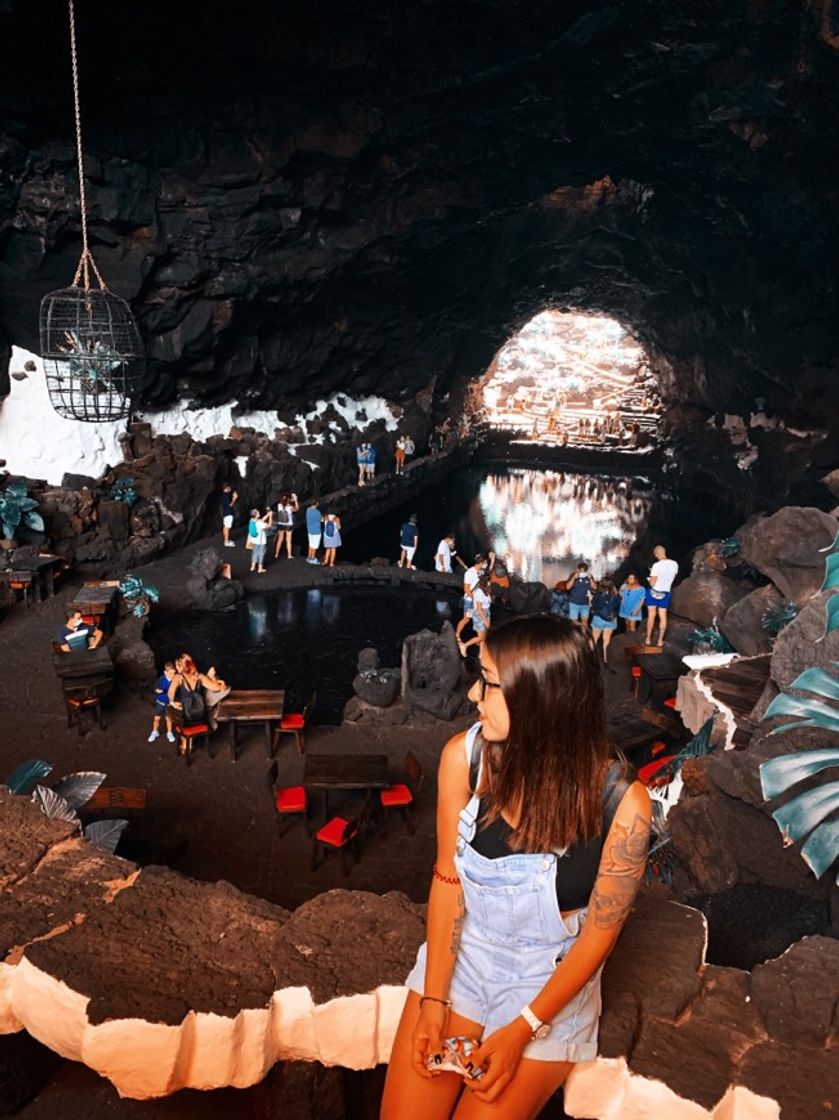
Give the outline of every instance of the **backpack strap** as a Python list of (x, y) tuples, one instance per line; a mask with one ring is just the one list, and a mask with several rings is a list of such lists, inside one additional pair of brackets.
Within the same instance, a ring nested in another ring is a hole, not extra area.
[(469, 782), (470, 792), (474, 794), (477, 788), (480, 779), (483, 750), (483, 738), (481, 732), (481, 725), (477, 722), (466, 732), (466, 752), (469, 769)]
[(610, 767), (603, 793), (603, 833), (604, 841), (612, 825), (618, 806), (634, 780), (634, 776), (627, 764), (620, 761), (614, 761)]

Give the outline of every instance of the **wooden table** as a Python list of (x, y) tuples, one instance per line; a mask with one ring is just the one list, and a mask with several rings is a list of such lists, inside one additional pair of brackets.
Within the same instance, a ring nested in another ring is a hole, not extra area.
[(630, 715), (626, 715), (607, 722), (607, 732), (610, 738), (625, 756), (650, 744), (661, 737), (660, 729), (641, 717)]
[(285, 694), (284, 690), (232, 690), (228, 696), (218, 704), (215, 710), (215, 717), (219, 723), (227, 722), (230, 726), (230, 739), (231, 761), (236, 761), (237, 755), (239, 725), (243, 723), (262, 723), (264, 728), (268, 757), (273, 758), (272, 740), (273, 736), (273, 725), (282, 718)]
[(52, 655), (56, 675), (63, 680), (109, 676), (113, 674), (114, 668), (110, 652), (106, 646), (100, 645), (94, 649), (80, 650), (68, 652), (57, 652)]
[(81, 612), (83, 616), (94, 618), (97, 626), (101, 626), (105, 631), (109, 632), (119, 590), (119, 581), (105, 581), (97, 584), (86, 584), (68, 600), (67, 607)]
[(635, 654), (635, 661), (641, 670), (638, 692), (639, 703), (645, 706), (661, 706), (665, 700), (675, 695), (678, 678), (688, 670), (679, 657), (665, 653), (658, 654)]
[(13, 582), (28, 582), (33, 591), (33, 600), (40, 601), (46, 597), (54, 596), (55, 587), (54, 582), (55, 574), (64, 564), (63, 558), (51, 555), (43, 555), (15, 561), (14, 567), (0, 574), (3, 579), (7, 584)]
[(143, 787), (114, 787), (100, 786), (91, 799), (83, 806), (84, 810), (98, 811), (107, 809), (134, 810), (142, 810), (146, 808), (147, 789)]
[(359, 790), (366, 791), (386, 789), (390, 784), (388, 757), (383, 754), (306, 754), (302, 784), (308, 789), (323, 791), (325, 817), (329, 816), (328, 805), (329, 792), (335, 790)]

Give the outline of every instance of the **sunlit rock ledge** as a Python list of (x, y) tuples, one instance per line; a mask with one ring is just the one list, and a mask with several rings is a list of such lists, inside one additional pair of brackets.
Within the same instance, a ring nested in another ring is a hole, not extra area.
[[(167, 1095), (183, 1088), (245, 1087), (260, 1081), (277, 1060), (301, 1060), (362, 1070), (387, 1061), (406, 993), (401, 984), (423, 935), (423, 909), (396, 893), (380, 896), (361, 891), (329, 891), (291, 913), (222, 883), (205, 884), (162, 868), (139, 869), (122, 859), (104, 854), (76, 836), (71, 825), (46, 819), (31, 802), (0, 790), (0, 1034), (25, 1030), (58, 1054), (84, 1063), (111, 1081), (121, 1095), (141, 1099)], [(699, 911), (645, 894), (605, 972), (600, 1059), (576, 1067), (565, 1093), (569, 1115), (610, 1120), (659, 1116), (729, 1120), (777, 1120), (783, 1099), (784, 1117), (813, 1119), (839, 1079), (839, 1053), (830, 1050), (832, 996), (839, 984), (839, 943), (823, 938), (805, 938), (780, 958), (747, 972), (705, 964), (706, 924)]]

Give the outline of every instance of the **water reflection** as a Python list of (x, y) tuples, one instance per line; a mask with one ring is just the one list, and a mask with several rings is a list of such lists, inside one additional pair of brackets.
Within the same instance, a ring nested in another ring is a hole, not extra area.
[(489, 473), (479, 487), (473, 521), (480, 517), (486, 528), (485, 545), (494, 549), (513, 573), (528, 581), (541, 581), (551, 587), (559, 578), (567, 578), (580, 558), (588, 561), (596, 577), (615, 571), (626, 560), (633, 543), (643, 531), (649, 518), (652, 499), (647, 493), (637, 492), (637, 480), (595, 477), (547, 470), (511, 469), (501, 473)]

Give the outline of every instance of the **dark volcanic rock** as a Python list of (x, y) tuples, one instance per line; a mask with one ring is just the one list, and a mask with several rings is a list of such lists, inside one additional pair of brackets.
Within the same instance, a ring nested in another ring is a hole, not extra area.
[(832, 592), (824, 592), (810, 601), (790, 623), (783, 628), (774, 643), (770, 672), (773, 680), (781, 690), (788, 690), (795, 679), (807, 668), (818, 667), (830, 671), (834, 662), (839, 658), (839, 628), (826, 636), (826, 603)]
[(381, 668), (383, 669), (368, 670), (358, 673), (351, 684), (357, 696), (366, 703), (376, 707), (385, 708), (393, 704), (400, 692), (401, 670), (394, 668)]
[(771, 607), (778, 607), (783, 601), (783, 596), (771, 585), (752, 591), (731, 605), (725, 613), (720, 623), (720, 629), (736, 651), (748, 657), (769, 652), (772, 647), (772, 637), (762, 627), (761, 621), (765, 611)]
[(839, 523), (835, 518), (817, 509), (808, 507), (787, 506), (771, 516), (755, 521), (739, 530), (736, 535), (741, 541), (740, 554), (745, 560), (770, 579), (783, 596), (802, 606), (818, 591), (824, 577), (824, 554), (819, 551), (832, 543), (836, 536)]
[(829, 1045), (836, 1029), (836, 995), (839, 990), (839, 940), (825, 937), (806, 937), (792, 946), (780, 957), (757, 966), (752, 973), (751, 991), (754, 1002), (771, 1036), (779, 1041), (795, 1045), (822, 1047)]
[(16, 1113), (27, 1103), (50, 1081), (61, 1061), (60, 1057), (23, 1031), (17, 1033), (0, 1036), (0, 1115), (6, 1116)]
[(779, 1041), (767, 1041), (748, 1050), (735, 1077), (736, 1084), (745, 1086), (758, 1096), (771, 1098), (779, 1102), (781, 1120), (834, 1120), (839, 1102), (839, 1050), (816, 1050)]
[(727, 611), (746, 593), (746, 588), (715, 571), (704, 571), (694, 573), (675, 587), (672, 596), (672, 612), (688, 619), (701, 627), (709, 627), (715, 620), (719, 625)]

